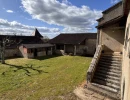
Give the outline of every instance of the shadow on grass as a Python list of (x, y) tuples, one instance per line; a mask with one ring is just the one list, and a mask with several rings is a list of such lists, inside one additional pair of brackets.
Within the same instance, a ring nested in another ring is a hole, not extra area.
[[(6, 63), (5, 65), (9, 65), (11, 69), (12, 68), (17, 68), (17, 69), (12, 71), (16, 72), (20, 70), (24, 70), (26, 75), (28, 76), (32, 76), (31, 75), (30, 69), (31, 70), (38, 72), (39, 74), (44, 73), (49, 73), (47, 72), (42, 70), (36, 69), (42, 67), (40, 66), (36, 68), (33, 68), (33, 65), (26, 64), (24, 68), (24, 66), (20, 66), (9, 64)], [(1, 74), (4, 75), (5, 75), (7, 71), (6, 71)]]
[(47, 56), (40, 57), (36, 57), (33, 59), (44, 60), (53, 58), (60, 57), (60, 55), (49, 55)]

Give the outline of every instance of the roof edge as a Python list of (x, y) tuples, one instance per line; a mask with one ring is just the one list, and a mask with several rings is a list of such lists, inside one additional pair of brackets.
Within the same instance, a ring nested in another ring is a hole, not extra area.
[(103, 14), (107, 12), (117, 6), (123, 3), (121, 0), (119, 3), (118, 1), (118, 3), (114, 5), (102, 12)]

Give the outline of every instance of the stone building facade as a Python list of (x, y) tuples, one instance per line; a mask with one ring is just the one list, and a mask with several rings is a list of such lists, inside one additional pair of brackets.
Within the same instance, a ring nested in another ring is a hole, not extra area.
[(53, 45), (49, 44), (44, 42), (44, 38), (39, 32), (36, 28), (35, 30), (32, 35), (33, 36), (18, 36), (4, 35), (0, 35), (0, 41), (1, 41), (6, 38), (7, 38), (11, 41), (14, 41), (14, 43), (6, 46), (5, 51), (5, 58), (16, 57), (32, 58), (42, 56), (48, 55), (52, 55), (52, 50), (51, 52)]
[(130, 0), (122, 0), (113, 6), (109, 8), (103, 12), (103, 17), (97, 20), (98, 21), (98, 25), (97, 27), (98, 31), (97, 36), (98, 47), (95, 54), (93, 59), (90, 65), (89, 69), (87, 73), (87, 82), (91, 83), (90, 84), (89, 88), (93, 89), (93, 90), (97, 89), (98, 93), (102, 94), (102, 93), (109, 97), (113, 100), (114, 97), (114, 100), (130, 100), (130, 33)]
[(89, 55), (93, 56), (95, 52), (96, 48), (96, 42), (97, 34), (95, 33), (77, 33), (79, 34), (73, 33), (74, 34), (70, 33), (72, 34), (61, 34), (49, 41), (51, 43), (55, 45), (55, 52), (59, 54), (64, 54), (62, 55), (66, 54), (79, 55)]

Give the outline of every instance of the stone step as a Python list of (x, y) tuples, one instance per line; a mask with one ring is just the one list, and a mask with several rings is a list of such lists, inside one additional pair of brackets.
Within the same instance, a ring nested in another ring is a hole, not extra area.
[(103, 56), (102, 54), (101, 58), (105, 58), (112, 59), (122, 60), (122, 57), (118, 56), (104, 56), (106, 55)]
[(121, 58), (123, 56), (119, 55), (104, 55), (104, 54), (100, 56), (105, 57), (117, 57)]
[(99, 79), (93, 79), (93, 81), (91, 82), (97, 83), (101, 85), (102, 85), (115, 89), (116, 93), (117, 92), (120, 90), (120, 84), (116, 85), (118, 84), (110, 83), (109, 82)]
[(117, 66), (108, 65), (110, 66), (102, 64), (101, 64), (97, 66), (99, 66), (105, 68), (113, 69), (117, 70), (121, 70), (121, 67)]
[(120, 61), (118, 60), (112, 60), (100, 59), (100, 62), (105, 62), (112, 63), (121, 64), (122, 63), (120, 59)]
[(110, 72), (117, 73), (121, 74), (121, 70), (117, 69), (110, 68), (108, 67), (102, 67), (98, 66), (97, 69), (98, 70), (104, 70)]
[(117, 91), (115, 91), (115, 89), (101, 85), (93, 83), (91, 83), (88, 87), (88, 89), (98, 93), (99, 94), (100, 94), (111, 99), (116, 100), (120, 100), (120, 94), (119, 96)]
[(122, 56), (122, 53), (120, 52), (105, 52), (101, 54), (121, 54)]
[(110, 65), (115, 66), (121, 66), (121, 64), (112, 63), (106, 62), (100, 62), (99, 60), (99, 66), (103, 64), (104, 65), (110, 66), (108, 65), (112, 66)]
[(97, 70), (96, 73), (101, 73), (106, 74), (112, 76), (121, 77), (121, 74), (110, 72), (103, 70)]
[(110, 61), (117, 61), (122, 62), (122, 59), (115, 58), (109, 57), (100, 57), (101, 61), (103, 58), (103, 60)]
[(120, 86), (120, 81), (119, 80), (115, 80), (107, 78), (106, 78), (99, 76), (94, 76), (94, 79), (97, 79), (110, 83)]
[(99, 76), (104, 78), (116, 80), (120, 81), (121, 79), (118, 77), (108, 75), (101, 73), (95, 73), (94, 77), (95, 76)]
[(118, 56), (122, 56), (122, 54), (120, 53), (102, 53), (102, 55), (107, 55)]

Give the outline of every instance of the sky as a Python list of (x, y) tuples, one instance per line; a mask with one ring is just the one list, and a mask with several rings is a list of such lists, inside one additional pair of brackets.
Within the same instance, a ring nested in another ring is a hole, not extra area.
[(96, 19), (102, 17), (102, 11), (103, 11), (120, 1), (121, 0), (0, 0), (0, 34), (14, 34), (14, 33), (18, 35), (31, 35), (33, 31), (34, 31), (36, 27), (42, 35), (47, 37), (52, 38), (56, 36), (61, 33), (82, 33), (93, 32), (97, 32), (96, 28), (94, 27), (98, 24), (97, 23)]

